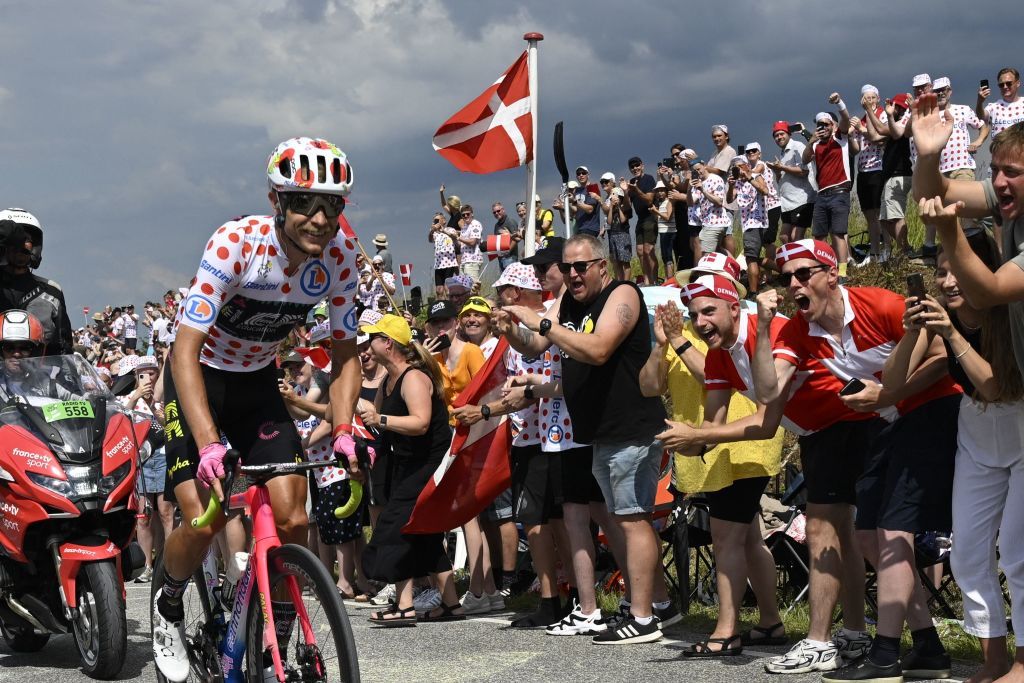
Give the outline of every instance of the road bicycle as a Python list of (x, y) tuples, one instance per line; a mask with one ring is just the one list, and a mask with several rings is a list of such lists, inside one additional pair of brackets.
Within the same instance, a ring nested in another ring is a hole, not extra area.
[[(245, 492), (229, 496), (227, 510), (247, 507), (251, 515), (254, 539), (247, 565), (238, 582), (231, 607), (224, 604), (216, 570), (211, 572), (208, 560), (196, 571), (183, 595), (185, 638), (190, 664), (189, 680), (209, 682), (264, 681), (264, 670), (272, 665), (277, 681), (330, 681), (359, 682), (360, 676), (353, 633), (335, 582), (318, 558), (305, 547), (294, 544), (282, 544), (278, 536), (266, 482), (273, 475), (304, 473), (331, 464), (344, 467), (344, 463), (298, 463), (243, 466), (237, 469), (252, 480)], [(279, 638), (271, 606), (273, 594), (278, 602), (289, 599), (297, 614), (291, 629)], [(221, 511), (220, 503), (213, 494), (204, 514), (191, 522), (196, 529), (209, 525)], [(225, 458), (224, 492), (231, 492), (239, 454), (232, 449)], [(165, 581), (162, 557), (155, 568), (152, 590), (154, 597)], [(159, 681), (166, 681), (157, 671)]]

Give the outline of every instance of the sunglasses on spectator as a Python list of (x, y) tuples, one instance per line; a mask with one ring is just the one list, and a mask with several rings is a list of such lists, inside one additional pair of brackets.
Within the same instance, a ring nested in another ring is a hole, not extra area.
[(345, 206), (345, 200), (342, 196), (317, 193), (301, 192), (289, 192), (281, 194), (285, 207), (297, 213), (307, 216), (313, 216), (322, 209), (326, 217), (335, 218), (342, 213)]
[(1007, 89), (1012, 87), (1015, 81), (1007, 81), (1005, 82), (999, 82), (998, 85), (1000, 89)]
[(589, 175), (587, 172), (583, 171), (577, 171), (576, 174), (578, 176), (584, 176)]
[(815, 271), (831, 268), (825, 264), (816, 266), (799, 268), (789, 273), (784, 272), (779, 275), (776, 279), (778, 286), (785, 287), (789, 286), (793, 276), (802, 284), (808, 283)]
[(4, 353), (11, 354), (19, 353), (24, 354), (31, 354), (35, 351), (36, 347), (34, 344), (28, 343), (23, 343), (7, 342), (2, 344), (2, 349)]
[(640, 165), (634, 165), (629, 167), (631, 171), (636, 170), (642, 168), (642, 164), (638, 164)]
[(460, 214), (463, 217), (468, 217), (473, 215), (472, 212), (464, 212)]
[(501, 211), (501, 209), (495, 209), (491, 211), (493, 215), (498, 215)]
[(561, 273), (565, 275), (569, 274), (571, 270), (575, 270), (576, 274), (581, 276), (586, 273), (586, 272), (592, 264), (602, 260), (603, 259), (598, 258), (584, 261), (578, 261), (569, 263), (563, 262), (558, 263), (558, 268)]
[(749, 150), (745, 150), (745, 154), (748, 155), (750, 155), (760, 151), (761, 150), (753, 149), (747, 149)]

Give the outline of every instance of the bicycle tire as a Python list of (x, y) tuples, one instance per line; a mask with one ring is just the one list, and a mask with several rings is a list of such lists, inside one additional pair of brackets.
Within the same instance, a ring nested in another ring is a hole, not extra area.
[[(314, 651), (306, 653), (305, 658), (298, 650), (303, 640), (301, 628), (296, 620), (281, 651), (291, 670), (297, 666), (306, 667), (322, 662), (326, 668), (323, 676), (315, 677), (309, 672), (301, 672), (302, 680), (320, 680), (332, 682), (358, 683), (360, 676), (353, 632), (335, 582), (321, 562), (307, 548), (293, 544), (276, 547), (268, 553), (268, 571), (271, 592), (290, 577), (295, 578), (312, 624), (321, 625), (326, 618), (331, 634), (330, 643), (319, 638)], [(246, 666), (249, 680), (263, 680), (263, 618), (258, 595), (250, 601), (246, 624)], [(313, 633), (323, 633), (322, 629), (314, 626)], [(328, 647), (333, 647), (333, 657)]]
[[(223, 681), (223, 674), (217, 645), (211, 633), (216, 624), (212, 624), (214, 604), (208, 590), (201, 565), (194, 574), (182, 597), (185, 614), (186, 637), (190, 645), (190, 673), (187, 681)], [(152, 603), (164, 582), (165, 573), (162, 552), (154, 562), (154, 569), (151, 586), (150, 616), (152, 638)], [(171, 683), (156, 667), (155, 674), (159, 683)], [(204, 651), (203, 646), (211, 648)]]

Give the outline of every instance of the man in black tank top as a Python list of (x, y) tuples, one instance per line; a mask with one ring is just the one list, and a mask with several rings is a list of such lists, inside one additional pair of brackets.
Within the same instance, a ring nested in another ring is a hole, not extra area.
[[(663, 429), (666, 413), (659, 397), (644, 398), (639, 385), (639, 374), (651, 349), (650, 331), (641, 290), (631, 282), (611, 280), (605, 247), (598, 239), (581, 233), (566, 241), (559, 267), (566, 280), (566, 289), (544, 317), (523, 306), (505, 306), (498, 315), (499, 329), (507, 329), (511, 346), (533, 358), (556, 344), (563, 360), (563, 390), (577, 441), (593, 445), (593, 470), (613, 518), (626, 540), (628, 580), (632, 602), (630, 616), (594, 638), (594, 642), (612, 644), (651, 642), (661, 637), (660, 620), (651, 612), (657, 580), (659, 597), (665, 596), (658, 564), (658, 541), (650, 522), (659, 475), (662, 446), (654, 437)], [(519, 320), (526, 327), (510, 328), (508, 316)]]

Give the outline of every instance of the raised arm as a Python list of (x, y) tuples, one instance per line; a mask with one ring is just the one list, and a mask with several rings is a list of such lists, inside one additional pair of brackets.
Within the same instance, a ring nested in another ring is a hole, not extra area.
[[(755, 352), (752, 364), (755, 392), (759, 403), (768, 404), (781, 397), (788, 397), (789, 386), (798, 366), (794, 363), (783, 358), (774, 358), (771, 334), (758, 334), (755, 345)], [(758, 315), (758, 328), (764, 330), (769, 330), (778, 308), (778, 293), (774, 290), (769, 289), (757, 295)]]

